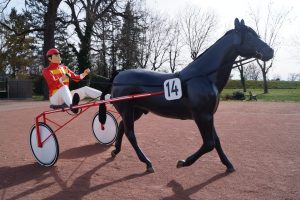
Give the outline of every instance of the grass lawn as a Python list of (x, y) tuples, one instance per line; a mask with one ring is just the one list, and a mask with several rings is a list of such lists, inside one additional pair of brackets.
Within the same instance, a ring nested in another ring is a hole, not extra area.
[[(246, 93), (243, 93), (246, 95), (246, 99), (250, 98), (249, 97), (249, 93), (247, 92), (251, 91), (253, 95), (256, 95), (258, 100), (261, 101), (293, 101), (300, 102), (300, 89), (269, 89), (269, 93), (267, 94), (263, 94), (263, 90), (261, 89), (248, 89)], [(221, 94), (221, 98), (224, 99), (225, 95), (233, 95), (231, 94), (235, 91), (244, 91), (241, 89), (224, 89), (222, 93)]]

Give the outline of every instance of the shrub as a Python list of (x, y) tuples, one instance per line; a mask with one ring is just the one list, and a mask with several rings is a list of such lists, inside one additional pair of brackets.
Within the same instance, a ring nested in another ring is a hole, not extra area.
[(245, 100), (245, 96), (243, 92), (239, 91), (234, 91), (231, 96), (230, 94), (225, 95), (225, 100)]
[(44, 79), (42, 75), (31, 75), (30, 78), (32, 80), (33, 92), (34, 95), (43, 95), (43, 92), (44, 84), (46, 84)]

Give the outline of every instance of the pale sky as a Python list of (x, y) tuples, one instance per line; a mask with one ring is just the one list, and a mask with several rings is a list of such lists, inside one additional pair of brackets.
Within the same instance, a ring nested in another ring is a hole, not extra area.
[[(203, 0), (146, 0), (147, 7), (154, 11), (159, 11), (163, 14), (169, 15), (171, 17), (177, 17), (179, 12), (184, 12), (184, 8), (188, 5), (193, 5), (202, 9), (213, 11), (217, 16), (219, 30), (217, 34), (216, 39), (220, 38), (225, 32), (234, 27), (234, 20), (237, 16), (240, 19), (245, 19), (246, 26), (247, 25), (254, 28), (249, 20), (247, 24), (247, 18), (249, 18), (249, 6), (256, 11), (259, 5), (262, 13), (267, 7), (269, 0)], [(296, 37), (300, 40), (300, 0), (273, 0), (274, 5), (274, 9), (291, 9), (289, 16), (290, 20), (285, 22), (280, 32), (280, 41), (282, 44), (278, 47), (278, 51), (272, 69), (269, 73), (269, 79), (272, 79), (274, 75), (279, 75), (281, 79), (286, 80), (289, 73), (300, 73), (300, 41), (295, 43)], [(212, 44), (216, 41), (214, 40)]]
[[(261, 13), (262, 11), (267, 8), (267, 4), (271, 1), (267, 0), (145, 0), (147, 9), (148, 8), (154, 11), (158, 11), (171, 17), (177, 17), (179, 12), (185, 12), (184, 8), (188, 5), (192, 5), (206, 10), (212, 11), (217, 15), (218, 23), (218, 29), (215, 40), (210, 43), (212, 44), (228, 30), (233, 28), (234, 24), (234, 19), (237, 17), (245, 20), (246, 25), (253, 27), (250, 20), (247, 21), (250, 6), (255, 10), (260, 6)], [(282, 80), (287, 80), (289, 73), (300, 73), (300, 0), (273, 0), (274, 5), (274, 9), (292, 9), (289, 15), (289, 21), (286, 21), (280, 32), (280, 39), (281, 44), (278, 48), (278, 51), (272, 68), (268, 76), (270, 80), (276, 75), (280, 76)], [(25, 2), (19, 0), (12, 0), (12, 6), (23, 7)], [(188, 57), (186, 64), (192, 61)], [(298, 38), (298, 41), (294, 41)]]

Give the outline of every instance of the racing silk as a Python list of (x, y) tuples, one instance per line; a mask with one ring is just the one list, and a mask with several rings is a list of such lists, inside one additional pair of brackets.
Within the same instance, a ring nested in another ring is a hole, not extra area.
[[(67, 74), (69, 74), (72, 79), (77, 82), (78, 82), (83, 78), (81, 75), (77, 75), (66, 66), (62, 64), (54, 63), (50, 63), (50, 65), (46, 68), (43, 69), (42, 72), (43, 75), (46, 80), (49, 90), (49, 97), (51, 97), (57, 90), (63, 86), (59, 79), (64, 75)], [(63, 84), (69, 86), (69, 78), (65, 78), (61, 81), (63, 81)]]

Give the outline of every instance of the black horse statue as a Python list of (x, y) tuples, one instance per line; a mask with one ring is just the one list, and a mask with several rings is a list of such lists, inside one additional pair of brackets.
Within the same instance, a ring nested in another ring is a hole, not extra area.
[(202, 146), (185, 160), (179, 160), (177, 163), (177, 168), (189, 166), (204, 154), (216, 148), (218, 154), (222, 163), (226, 166), (228, 172), (234, 171), (234, 167), (226, 156), (222, 149), (219, 138), (214, 126), (214, 114), (217, 109), (219, 101), (219, 95), (228, 81), (235, 60), (239, 55), (248, 58), (255, 58), (266, 61), (273, 57), (273, 49), (260, 39), (254, 30), (244, 24), (244, 20), (235, 19), (235, 28), (229, 31), (214, 44), (180, 72), (174, 74), (160, 73), (144, 70), (129, 70), (120, 72), (113, 80), (112, 91), (112, 97), (118, 97), (133, 94), (162, 91), (164, 81), (168, 79), (177, 78), (181, 79), (182, 94), (182, 98), (171, 101), (167, 101), (164, 95), (154, 96), (132, 100), (115, 102), (113, 104), (122, 117), (122, 121), (120, 122), (115, 147), (111, 154), (114, 158), (121, 150), (122, 139), (124, 132), (137, 154), (139, 159), (146, 164), (147, 172), (154, 172), (151, 161), (146, 157), (139, 147), (135, 136), (134, 127), (134, 122), (149, 111), (161, 116), (176, 119), (193, 119), (195, 122), (201, 134), (203, 141)]

